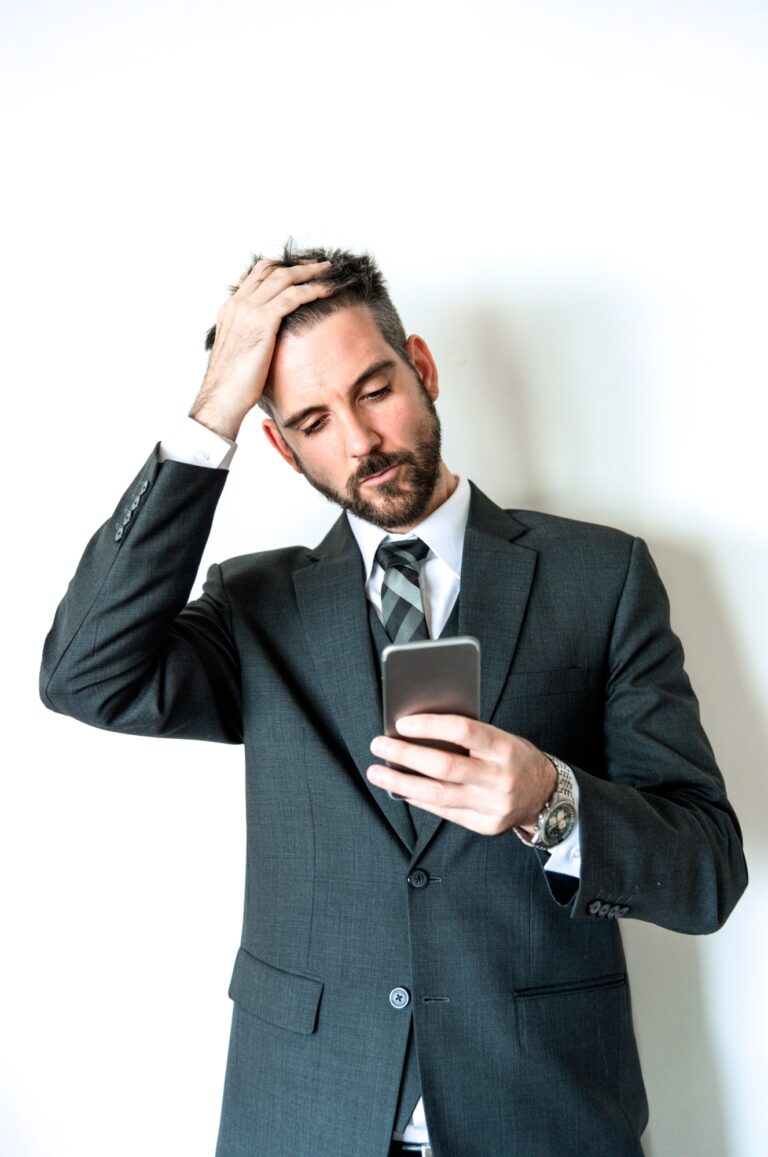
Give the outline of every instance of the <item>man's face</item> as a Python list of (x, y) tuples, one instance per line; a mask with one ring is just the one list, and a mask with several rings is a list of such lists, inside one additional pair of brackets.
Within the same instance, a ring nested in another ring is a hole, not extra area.
[(417, 369), (406, 363), (383, 339), (368, 308), (349, 307), (332, 314), (307, 330), (280, 337), (271, 365), (268, 388), (276, 420), (263, 423), (268, 437), (284, 458), (326, 497), (372, 523), (391, 530), (407, 530), (443, 502), (445, 469), (440, 458), (440, 425), (433, 403), (437, 393), (437, 375), (428, 349), (420, 338), (408, 338), (408, 351)]

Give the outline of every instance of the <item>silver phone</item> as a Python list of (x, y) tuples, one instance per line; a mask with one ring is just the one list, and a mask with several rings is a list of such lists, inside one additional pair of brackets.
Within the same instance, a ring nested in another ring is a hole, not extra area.
[[(475, 637), (459, 636), (449, 638), (388, 645), (381, 656), (384, 735), (401, 738), (395, 726), (395, 721), (403, 716), (421, 713), (463, 715), (476, 720), (479, 716), (480, 682), (480, 643)], [(452, 743), (424, 739), (408, 738), (410, 742), (466, 755), (466, 749)], [(416, 774), (411, 770), (387, 761), (387, 766)], [(388, 792), (392, 799), (403, 799), (399, 795)]]

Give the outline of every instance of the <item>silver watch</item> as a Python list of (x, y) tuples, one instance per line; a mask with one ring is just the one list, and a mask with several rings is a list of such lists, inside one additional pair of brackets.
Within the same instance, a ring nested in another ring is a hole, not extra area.
[(573, 830), (577, 822), (578, 816), (574, 787), (575, 779), (569, 766), (556, 757), (548, 753), (544, 753), (554, 766), (557, 772), (557, 783), (554, 793), (544, 806), (538, 817), (536, 829), (532, 836), (520, 829), (514, 829), (523, 841), (537, 848), (549, 849), (563, 842)]

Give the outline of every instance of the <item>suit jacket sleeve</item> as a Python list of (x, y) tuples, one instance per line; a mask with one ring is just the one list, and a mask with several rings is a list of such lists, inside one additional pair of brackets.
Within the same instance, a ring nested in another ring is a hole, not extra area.
[(670, 627), (668, 598), (645, 543), (635, 540), (612, 627), (608, 652), (603, 723), (604, 775), (574, 768), (580, 784), (582, 875), (573, 904), (573, 916), (629, 915), (684, 933), (706, 933), (720, 928), (746, 886), (747, 876), (738, 823), (728, 802), (721, 775), (700, 722), (698, 704), (684, 669), (682, 646)]
[(98, 727), (135, 734), (239, 742), (242, 737), (239, 666), (232, 637), (228, 606), (217, 567), (212, 567), (202, 598), (186, 605), (227, 473), (158, 459), (157, 447), (122, 499), (115, 512), (90, 541), (57, 614), (45, 644), (40, 683), (41, 698), (48, 707)]

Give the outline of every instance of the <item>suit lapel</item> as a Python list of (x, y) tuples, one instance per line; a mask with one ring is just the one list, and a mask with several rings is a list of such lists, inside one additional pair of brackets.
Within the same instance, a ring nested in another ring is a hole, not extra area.
[(537, 561), (537, 552), (512, 541), (526, 530), (512, 515), (496, 506), (473, 485), (471, 503), (463, 553), (459, 610), (459, 633), (477, 636), (481, 644), (481, 720), (491, 723), (512, 663), (527, 605)]
[[(480, 719), (491, 723), (511, 666), (527, 605), (537, 560), (536, 552), (513, 541), (526, 530), (510, 513), (496, 506), (472, 484), (472, 493), (462, 559), (458, 634), (475, 636), (481, 644), (481, 690)], [(439, 817), (423, 812), (418, 821), (418, 837), (411, 863), (418, 859), (443, 822)]]
[(294, 573), (294, 584), (300, 613), (320, 682), (320, 690), (334, 717), (339, 731), (370, 795), (408, 850), (413, 848), (413, 829), (409, 814), (402, 802), (391, 800), (386, 793), (368, 782), (364, 772), (375, 760), (370, 751), (370, 741), (382, 732), (381, 700), (369, 624), (361, 555), (345, 515), (341, 515), (313, 555), (313, 561)]

